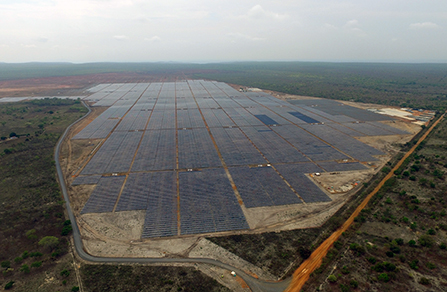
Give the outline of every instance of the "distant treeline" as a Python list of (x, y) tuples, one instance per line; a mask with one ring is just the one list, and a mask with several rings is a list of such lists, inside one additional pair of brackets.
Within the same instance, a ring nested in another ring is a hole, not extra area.
[(196, 64), (174, 63), (90, 63), (82, 64), (60, 63), (35, 63), (13, 64), (0, 63), (0, 80), (5, 80), (60, 76), (68, 76), (103, 73), (124, 72), (135, 72), (152, 75), (157, 74), (165, 74), (207, 79), (293, 94), (391, 105), (403, 107), (436, 109), (442, 111), (447, 109), (447, 64), (400, 64), (378, 63), (329, 63), (307, 62), (236, 62), (234, 63)]
[(293, 62), (273, 62), (269, 63), (241, 63), (208, 65), (206, 69), (216, 69), (207, 73), (198, 73), (193, 76), (197, 78), (204, 78), (236, 84), (255, 87), (293, 94), (363, 102), (383, 104), (403, 107), (436, 109), (442, 111), (447, 109), (447, 64), (396, 64), (374, 63), (315, 63)]

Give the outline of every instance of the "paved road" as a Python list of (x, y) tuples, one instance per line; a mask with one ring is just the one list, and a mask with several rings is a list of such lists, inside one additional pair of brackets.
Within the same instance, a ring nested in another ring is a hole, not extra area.
[(79, 119), (69, 126), (59, 140), (55, 152), (55, 157), (57, 173), (59, 181), (66, 204), (67, 213), (72, 224), (75, 248), (78, 255), (84, 260), (96, 263), (109, 263), (111, 264), (126, 263), (199, 263), (210, 264), (231, 271), (235, 271), (247, 284), (253, 292), (282, 292), (289, 286), (291, 279), (289, 279), (279, 282), (268, 282), (257, 279), (237, 268), (213, 259), (203, 258), (134, 258), (100, 257), (93, 256), (87, 253), (84, 249), (76, 219), (72, 211), (63, 174), (59, 161), (60, 151), (61, 145), (71, 127), (76, 123), (90, 114), (91, 110), (84, 102), (89, 111), (85, 116)]

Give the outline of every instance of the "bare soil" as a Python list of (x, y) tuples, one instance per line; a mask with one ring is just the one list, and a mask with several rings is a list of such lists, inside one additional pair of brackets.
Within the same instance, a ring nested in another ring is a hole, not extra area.
[[(261, 278), (270, 280), (278, 279), (267, 270), (254, 265), (223, 248), (205, 239), (204, 236), (224, 236), (242, 234), (255, 234), (267, 232), (310, 228), (321, 226), (338, 211), (363, 183), (369, 180), (398, 150), (398, 144), (404, 143), (410, 140), (421, 127), (408, 123), (397, 121), (393, 126), (408, 131), (410, 135), (399, 135), (358, 138), (364, 142), (383, 151), (388, 155), (380, 156), (377, 163), (369, 165), (367, 170), (331, 174), (325, 173), (320, 176), (309, 176), (317, 186), (324, 190), (333, 201), (324, 203), (300, 204), (295, 205), (244, 209), (244, 213), (251, 229), (242, 231), (176, 237), (165, 239), (140, 239), (144, 217), (144, 211), (117, 212), (104, 214), (79, 214), (95, 186), (70, 186), (69, 190), (72, 207), (74, 212), (77, 217), (86, 250), (93, 255), (102, 256), (143, 257), (210, 257), (241, 268)], [(97, 145), (103, 141), (99, 140), (72, 140), (66, 139), (62, 159), (68, 186), (69, 186), (77, 173), (88, 161)], [(88, 118), (75, 126), (68, 137), (71, 138), (105, 109), (93, 107), (94, 111)], [(312, 97), (291, 96), (272, 93), (280, 99), (300, 98), (307, 99)], [(214, 268), (205, 270), (206, 275), (216, 273)]]

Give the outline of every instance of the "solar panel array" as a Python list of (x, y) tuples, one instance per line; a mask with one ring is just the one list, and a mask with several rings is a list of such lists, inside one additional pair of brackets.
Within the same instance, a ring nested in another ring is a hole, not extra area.
[(328, 100), (300, 100), (289, 103), (262, 92), (240, 92), (225, 83), (199, 80), (190, 80), (166, 83), (137, 83), (101, 84), (90, 89), (91, 94), (87, 99), (96, 106), (110, 106), (106, 110), (76, 135), (73, 139), (106, 139), (72, 184), (97, 184), (82, 213), (146, 210), (142, 237), (146, 238), (215, 232), (249, 228), (241, 204), (248, 208), (276, 206), (318, 202), (326, 202), (332, 200), (306, 174), (314, 172), (361, 170), (367, 167), (360, 163), (376, 160), (376, 156), (384, 153), (359, 141), (357, 136), (407, 134), (387, 124), (381, 123), (386, 117)]
[(252, 168), (246, 167), (240, 167), (236, 168), (230, 168), (230, 172), (238, 189), (246, 207), (248, 208), (257, 207), (273, 206), (293, 204), (299, 204), (301, 201), (296, 194), (292, 191), (275, 171), (272, 167), (256, 167)]
[(96, 187), (82, 210), (80, 214), (91, 213), (99, 213), (112, 212), (125, 179), (125, 176), (110, 176), (106, 177), (101, 177)]
[(191, 234), (215, 232), (244, 229), (248, 229), (249, 227), (241, 208), (235, 196), (230, 183), (223, 169), (208, 169), (203, 171), (183, 172), (179, 172), (180, 194), (180, 210), (181, 234)]

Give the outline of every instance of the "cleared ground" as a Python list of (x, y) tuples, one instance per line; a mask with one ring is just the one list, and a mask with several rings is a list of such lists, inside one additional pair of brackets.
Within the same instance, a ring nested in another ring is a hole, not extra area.
[[(187, 82), (140, 84), (106, 84), (95, 87), (89, 98), (97, 115), (100, 108), (103, 112), (96, 120), (90, 119), (72, 133), (73, 140), (67, 141), (65, 152), (68, 183), (73, 183), (71, 190), (73, 210), (77, 214), (86, 249), (93, 254), (105, 256), (139, 256), (162, 257), (172, 255), (197, 256), (199, 239), (204, 236), (267, 232), (319, 226), (332, 216), (356, 190), (386, 163), (396, 150), (395, 143), (405, 143), (419, 130), (419, 126), (368, 112), (349, 106), (333, 102), (328, 106), (324, 100), (303, 97), (294, 105), (261, 92), (239, 92), (223, 83), (196, 81)], [(225, 210), (229, 201), (205, 200), (216, 193), (233, 201), (234, 207)], [(245, 224), (234, 228), (224, 220), (220, 230), (216, 221), (227, 217)], [(263, 278), (272, 278), (253, 265), (246, 263), (246, 269)], [(213, 256), (228, 262), (230, 257), (224, 252), (216, 251)], [(168, 225), (168, 234), (160, 234), (156, 227)], [(203, 224), (211, 214), (212, 224)], [(169, 142), (165, 133), (173, 136)], [(236, 216), (229, 214), (236, 209)], [(201, 241), (201, 245), (212, 243)], [(106, 110), (102, 106), (112, 106)]]

